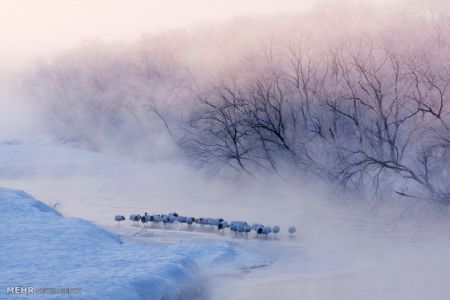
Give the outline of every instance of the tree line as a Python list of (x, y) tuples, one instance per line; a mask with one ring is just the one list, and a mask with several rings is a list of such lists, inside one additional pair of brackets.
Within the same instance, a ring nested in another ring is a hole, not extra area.
[[(215, 45), (207, 37), (210, 32), (172, 34), (165, 36), (143, 38), (136, 45), (111, 48), (95, 44), (71, 54), (66, 54), (51, 63), (40, 66), (26, 82), (32, 93), (44, 103), (47, 113), (59, 123), (51, 126), (60, 136), (83, 141), (89, 146), (98, 143), (99, 137), (120, 137), (118, 144), (130, 146), (135, 141), (146, 140), (145, 149), (154, 147), (162, 132), (166, 133), (163, 144), (173, 143), (181, 153), (200, 166), (218, 169), (230, 169), (249, 174), (265, 171), (278, 173), (291, 169), (308, 176), (314, 176), (354, 189), (388, 190), (402, 196), (429, 200), (442, 205), (450, 205), (450, 183), (447, 178), (450, 167), (450, 110), (449, 106), (450, 64), (450, 39), (447, 32), (448, 18), (421, 10), (409, 15), (409, 21), (401, 25), (390, 23), (375, 29), (369, 24), (362, 30), (336, 30), (335, 23), (312, 33), (311, 20), (305, 17), (305, 23), (298, 22), (299, 16), (291, 16), (283, 28), (267, 36), (267, 28), (262, 32), (256, 31), (255, 38), (242, 37), (245, 51), (235, 44), (225, 53), (223, 49), (230, 40), (224, 40)], [(200, 67), (204, 55), (218, 59)], [(219, 32), (233, 41), (228, 28)], [(420, 20), (421, 27), (411, 27)], [(239, 53), (230, 57), (227, 52)]]

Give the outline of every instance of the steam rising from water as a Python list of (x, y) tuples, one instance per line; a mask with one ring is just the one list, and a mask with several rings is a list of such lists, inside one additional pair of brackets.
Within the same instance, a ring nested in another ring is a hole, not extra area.
[[(402, 218), (405, 206), (388, 203), (384, 206), (369, 207), (367, 203), (348, 199), (343, 195), (337, 195), (323, 186), (309, 182), (305, 184), (298, 180), (282, 180), (278, 177), (242, 178), (233, 182), (227, 179), (209, 178), (176, 162), (154, 163), (146, 164), (133, 162), (126, 159), (96, 154), (64, 146), (50, 146), (48, 141), (39, 146), (32, 144), (1, 145), (2, 165), (8, 170), (17, 171), (26, 168), (21, 175), (10, 174), (10, 179), (3, 177), (0, 184), (4, 186), (22, 188), (53, 205), (65, 215), (85, 218), (106, 226), (113, 226), (113, 216), (119, 212), (126, 215), (137, 212), (164, 213), (174, 210), (188, 215), (222, 217), (229, 219), (240, 219), (272, 225), (279, 224), (283, 230), (279, 241), (254, 240), (251, 234), (249, 239), (236, 239), (235, 241), (274, 260), (272, 266), (252, 271), (249, 275), (223, 278), (211, 287), (216, 299), (280, 298), (339, 299), (440, 299), (449, 292), (445, 276), (450, 270), (450, 262), (445, 258), (450, 248), (448, 240), (448, 221), (446, 217), (439, 218), (431, 209), (428, 214), (423, 211), (430, 208), (420, 205)], [(297, 226), (299, 232), (294, 239), (287, 238), (286, 227), (293, 224)], [(228, 239), (212, 233), (218, 239)], [(70, 163), (63, 157), (71, 157)]]
[[(334, 188), (312, 180), (299, 177), (260, 175), (251, 178), (244, 175), (231, 178), (210, 175), (192, 168), (181, 158), (166, 135), (159, 141), (158, 157), (166, 159), (143, 162), (140, 155), (129, 155), (131, 151), (126, 145), (120, 155), (111, 155), (108, 142), (98, 138), (102, 147), (99, 153), (81, 149), (79, 144), (63, 144), (57, 140), (36, 134), (43, 124), (36, 121), (36, 105), (18, 99), (10, 93), (9, 86), (18, 86), (5, 71), (1, 79), (0, 122), (0, 185), (22, 189), (51, 204), (55, 204), (63, 214), (92, 220), (102, 225), (112, 225), (112, 216), (117, 213), (128, 214), (141, 212), (164, 213), (175, 210), (189, 215), (221, 217), (282, 226), (284, 233), (280, 241), (250, 241), (249, 246), (272, 257), (275, 263), (270, 267), (253, 272), (245, 277), (226, 279), (214, 288), (216, 299), (239, 298), (271, 299), (276, 298), (329, 299), (445, 299), (450, 292), (446, 279), (450, 271), (450, 260), (446, 259), (450, 249), (448, 220), (444, 213), (425, 203), (407, 200), (395, 202), (389, 197), (380, 203), (339, 192)], [(257, 27), (273, 29), (272, 25), (282, 23), (278, 17), (234, 19), (236, 25), (224, 30), (206, 26), (194, 37), (202, 39), (186, 59), (195, 71), (207, 80), (210, 73), (204, 72), (224, 68), (232, 69), (227, 59), (220, 60), (222, 52), (217, 51), (215, 57), (203, 55), (207, 47), (222, 49), (224, 36), (232, 37), (249, 23), (253, 31), (245, 31), (241, 38), (243, 43), (241, 48), (227, 48), (223, 56), (229, 58), (260, 46), (253, 43), (245, 43), (247, 37), (267, 32)], [(321, 20), (326, 25), (357, 30), (363, 27), (368, 30), (381, 19), (385, 22), (397, 23), (388, 10), (382, 17), (368, 15), (366, 23), (341, 24), (344, 18), (350, 23), (352, 18), (332, 17), (342, 6), (335, 4), (334, 9), (324, 9), (327, 17)], [(18, 43), (9, 47), (6, 66), (16, 65), (11, 58), (32, 56), (22, 42), (8, 35), (8, 39)], [(132, 39), (141, 33), (134, 30), (144, 24), (128, 24), (117, 38)], [(256, 5), (264, 13), (272, 10), (273, 6), (264, 6), (259, 1), (252, 4), (243, 4), (242, 12), (247, 13)], [(52, 51), (61, 46), (51, 31), (44, 46)], [(290, 225), (297, 225), (298, 233), (295, 239), (288, 239), (285, 228)], [(136, 153), (152, 151), (158, 136), (143, 146)], [(160, 23), (155, 28), (178, 26), (178, 21), (173, 19)], [(207, 17), (221, 19), (235, 12), (227, 3), (228, 12)], [(179, 37), (176, 31), (156, 37), (160, 41), (171, 41), (172, 34)], [(115, 33), (99, 32), (105, 39), (116, 38)], [(71, 44), (80, 36), (77, 31), (63, 46)], [(85, 49), (98, 49), (97, 44), (88, 44)], [(23, 35), (36, 35), (29, 27)], [(261, 24), (259, 20), (268, 20), (271, 25)], [(61, 22), (59, 18), (42, 25)], [(295, 2), (289, 2), (286, 7), (296, 6)], [(198, 62), (197, 58), (203, 56), (206, 61)], [(208, 42), (211, 33), (218, 33)], [(22, 132), (34, 134), (21, 137)], [(32, 85), (31, 93), (38, 93)], [(180, 45), (169, 45), (169, 50)], [(191, 20), (182, 19), (183, 25)], [(154, 130), (164, 132), (160, 126)], [(16, 31), (19, 40), (22, 32)], [(46, 124), (49, 119), (40, 120)]]

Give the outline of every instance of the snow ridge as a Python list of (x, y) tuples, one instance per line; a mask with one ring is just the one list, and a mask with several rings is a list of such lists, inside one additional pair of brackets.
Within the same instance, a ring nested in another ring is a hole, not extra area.
[[(211, 270), (219, 270), (227, 272), (230, 268), (239, 269), (260, 266), (270, 263), (267, 259), (238, 248), (228, 242), (195, 243), (189, 242), (182, 242), (170, 245), (152, 242), (148, 243), (123, 242), (120, 238), (89, 222), (74, 218), (65, 218), (55, 210), (22, 191), (0, 188), (0, 248), (0, 265), (2, 272), (0, 279), (0, 298), (9, 297), (16, 299), (28, 299), (27, 295), (8, 295), (5, 288), (9, 286), (22, 286), (64, 288), (82, 288), (82, 293), (65, 298), (74, 299), (208, 299), (206, 275)], [(54, 299), (58, 296), (48, 296), (38, 295), (44, 299)]]

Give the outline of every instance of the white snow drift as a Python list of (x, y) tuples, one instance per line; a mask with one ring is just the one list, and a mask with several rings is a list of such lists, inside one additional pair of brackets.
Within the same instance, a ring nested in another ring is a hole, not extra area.
[(73, 218), (65, 218), (51, 208), (22, 191), (0, 188), (0, 253), (0, 267), (2, 271), (0, 278), (0, 298), (12, 296), (16, 299), (26, 299), (30, 295), (8, 295), (6, 287), (11, 286), (30, 286), (36, 288), (82, 288), (82, 294), (70, 295), (71, 299), (200, 299), (208, 297), (204, 276), (218, 268), (226, 261), (227, 265), (239, 268), (248, 268), (269, 264), (266, 258), (245, 251), (227, 242), (194, 243), (182, 242), (171, 244), (122, 242), (119, 238), (89, 222)]

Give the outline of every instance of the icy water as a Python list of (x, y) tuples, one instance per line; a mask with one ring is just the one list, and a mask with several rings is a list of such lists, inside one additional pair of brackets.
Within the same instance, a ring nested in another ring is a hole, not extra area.
[[(11, 142), (0, 147), (2, 169), (0, 186), (22, 189), (56, 208), (66, 216), (74, 216), (92, 221), (125, 237), (143, 242), (147, 239), (160, 242), (220, 240), (230, 241), (250, 251), (269, 258), (272, 263), (262, 268), (242, 269), (216, 275), (210, 282), (211, 298), (216, 299), (445, 299), (450, 299), (450, 286), (447, 281), (450, 276), (450, 230), (448, 220), (431, 212), (424, 214), (425, 206), (417, 205), (414, 209), (420, 212), (419, 216), (400, 217), (402, 210), (395, 206), (372, 207), (362, 202), (332, 200), (331, 193), (321, 186), (303, 185), (274, 178), (235, 181), (209, 178), (176, 163), (154, 163), (144, 164), (63, 146), (52, 146), (45, 143), (29, 145)], [(141, 229), (127, 222), (119, 226), (112, 221), (115, 214), (144, 213), (167, 213), (173, 211), (188, 215), (243, 220), (282, 227), (282, 234), (276, 239), (256, 239), (253, 233), (246, 237), (235, 237), (227, 232), (224, 236), (215, 231), (207, 232), (201, 228), (160, 227), (147, 230), (148, 234), (132, 236)], [(286, 228), (294, 224), (298, 231), (294, 236), (288, 236)]]

